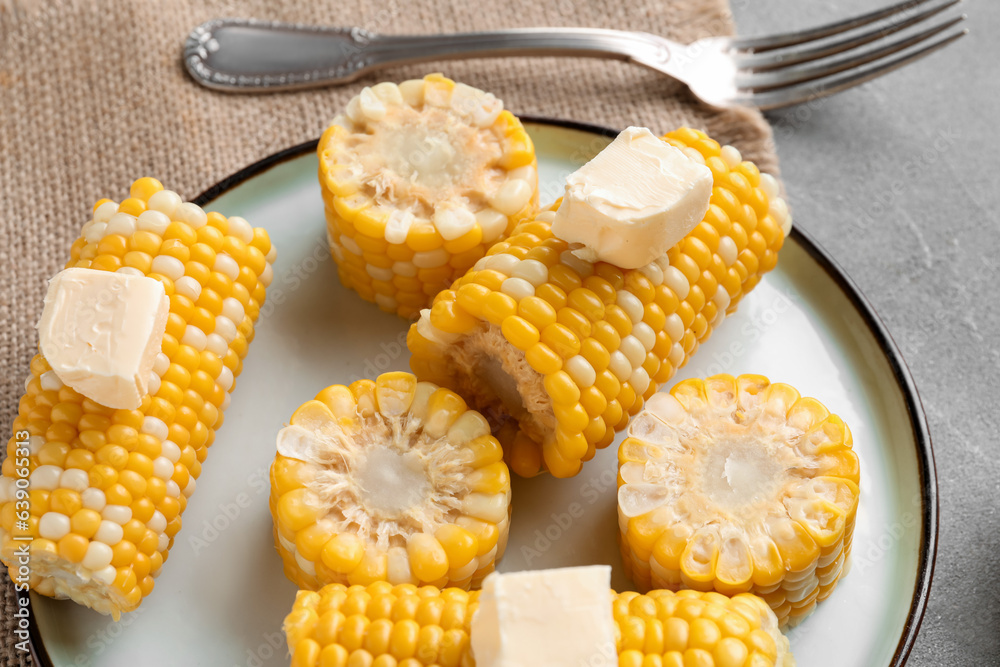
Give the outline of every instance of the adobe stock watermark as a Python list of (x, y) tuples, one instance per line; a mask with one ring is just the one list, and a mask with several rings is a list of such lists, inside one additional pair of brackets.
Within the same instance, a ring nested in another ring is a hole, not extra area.
[(233, 667), (263, 667), (271, 658), (287, 654), (286, 642), (284, 634), (278, 631), (272, 631), (261, 636), (262, 641), (255, 647), (246, 649), (246, 659), (242, 665), (234, 664)]
[(245, 483), (245, 489), (232, 496), (230, 500), (219, 504), (215, 513), (209, 518), (204, 520), (198, 532), (190, 531), (187, 540), (194, 554), (198, 554), (219, 539), (222, 533), (235, 524), (242, 514), (253, 505), (256, 499), (262, 494), (268, 493), (270, 489), (269, 476), (269, 469), (265, 467), (255, 471), (248, 476)]
[(324, 238), (317, 238), (310, 246), (308, 252), (297, 260), (296, 263), (283, 272), (280, 279), (280, 283), (276, 281), (268, 288), (267, 297), (260, 311), (257, 326), (272, 315), (275, 308), (285, 303), (289, 296), (299, 290), (323, 265), (332, 260), (328, 243)]
[(408, 352), (406, 341), (408, 329), (401, 331), (394, 339), (379, 344), (382, 351), (366, 359), (361, 374), (355, 373), (351, 375), (349, 381), (353, 382), (362, 379), (373, 379), (392, 368), (398, 359)]
[[(713, 352), (710, 363), (701, 374), (708, 376), (729, 372), (743, 356), (754, 349), (756, 341), (760, 339), (780, 321), (794, 307), (793, 298), (789, 293), (778, 291), (770, 304), (758, 313), (745, 315), (750, 319), (743, 323), (740, 329), (740, 339), (731, 342), (725, 348)], [(697, 357), (700, 363), (708, 357)]]
[(530, 565), (533, 561), (547, 553), (571, 528), (576, 522), (584, 516), (588, 508), (596, 504), (601, 498), (605, 498), (608, 491), (615, 488), (617, 483), (617, 470), (606, 469), (597, 476), (592, 478), (582, 485), (579, 491), (579, 500), (571, 501), (559, 511), (550, 512), (549, 516), (551, 520), (544, 528), (535, 529), (531, 543), (521, 545), (520, 549), (526, 565)]
[(89, 651), (85, 653), (78, 654), (72, 663), (61, 663), (61, 665), (71, 665), (75, 667), (90, 667), (94, 665), (105, 664), (99, 659), (143, 612), (145, 608), (141, 606), (135, 610), (123, 615), (119, 621), (109, 620), (105, 625), (88, 636), (84, 642)]
[[(877, 563), (884, 559), (889, 552), (895, 549), (904, 536), (920, 525), (924, 497), (919, 491), (911, 496), (910, 503), (910, 508), (904, 511), (892, 522), (884, 526), (877, 536), (865, 545), (855, 543), (850, 558), (850, 568), (856, 569), (859, 575), (863, 573)], [(846, 572), (848, 564), (844, 564)]]

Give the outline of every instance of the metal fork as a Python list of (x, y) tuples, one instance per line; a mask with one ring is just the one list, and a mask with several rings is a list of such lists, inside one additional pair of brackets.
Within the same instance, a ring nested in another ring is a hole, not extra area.
[(608, 57), (643, 65), (681, 81), (701, 100), (716, 107), (747, 105), (770, 109), (798, 104), (856, 86), (912, 62), (966, 35), (967, 29), (948, 30), (965, 19), (965, 15), (928, 21), (962, 0), (907, 0), (886, 8), (811, 29), (756, 38), (713, 37), (682, 45), (649, 33), (583, 28), (530, 28), (444, 35), (396, 36), (375, 34), (359, 28), (320, 27), (239, 19), (218, 19), (200, 25), (189, 35), (184, 48), (184, 62), (194, 79), (207, 87), (232, 92), (256, 92), (302, 88), (349, 82), (367, 73), (391, 66), (439, 60), (516, 55)]

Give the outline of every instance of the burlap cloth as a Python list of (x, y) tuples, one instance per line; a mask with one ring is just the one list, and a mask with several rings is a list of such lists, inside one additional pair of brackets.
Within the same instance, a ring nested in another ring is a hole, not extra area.
[[(182, 67), (179, 53), (186, 34), (198, 23), (219, 16), (234, 16), (337, 25), (356, 25), (384, 33), (428, 33), (530, 26), (588, 26), (650, 31), (684, 42), (734, 29), (726, 0), (640, 0), (623, 4), (596, 0), (494, 0), (484, 3), (455, 0), (390, 0), (383, 2), (188, 0), (0, 0), (0, 267), (0, 380), (0, 428), (8, 435), (37, 342), (33, 326), (39, 314), (47, 278), (61, 268), (93, 202), (105, 196), (121, 200), (133, 178), (149, 174), (190, 198), (229, 174), (277, 150), (318, 136), (329, 119), (355, 92), (378, 79), (368, 78), (346, 87), (258, 96), (233, 96), (206, 90), (191, 82)], [(776, 167), (769, 127), (758, 113), (744, 110), (718, 113), (698, 104), (684, 87), (651, 71), (614, 61), (549, 58), (464, 61), (388, 70), (376, 76), (399, 81), (435, 70), (499, 95), (513, 112), (577, 120), (618, 128), (640, 124), (663, 132), (684, 123), (704, 129), (772, 172)], [(0, 593), (0, 665), (28, 665), (28, 656), (14, 650), (13, 587), (5, 575)]]

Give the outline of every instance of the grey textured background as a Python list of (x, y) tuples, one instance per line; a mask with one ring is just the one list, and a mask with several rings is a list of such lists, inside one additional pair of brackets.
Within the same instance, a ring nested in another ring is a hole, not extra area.
[[(1000, 96), (1000, 41), (1000, 3), (990, 0), (966, 0), (962, 9), (969, 17), (970, 36), (924, 60), (854, 90), (808, 105), (768, 116), (774, 126), (782, 172), (795, 212), (795, 222), (829, 250), (875, 306), (901, 349), (920, 391), (934, 443), (940, 493), (941, 522), (937, 567), (926, 614), (908, 665), (1000, 665), (1000, 468), (997, 407), (1000, 390), (1000, 309), (995, 291), (1000, 280), (1000, 189), (997, 185)], [(773, 29), (778, 15), (782, 27), (803, 27), (870, 9), (875, 3), (864, 0), (734, 0), (733, 7), (741, 35), (763, 34)]]
[[(945, 51), (853, 91), (770, 116), (796, 221), (834, 255), (881, 314), (904, 354), (921, 393), (934, 440), (941, 500), (941, 532), (935, 580), (927, 613), (909, 665), (1000, 665), (1000, 464), (995, 407), (1000, 389), (1000, 312), (990, 288), (1000, 282), (999, 189), (992, 185), (998, 164), (1000, 93), (999, 59), (1000, 1), (966, 0), (971, 35)], [(749, 35), (806, 26), (863, 11), (892, 0), (731, 0), (741, 34)], [(616, 65), (600, 69), (604, 77), (588, 81), (596, 97), (584, 120), (608, 123), (626, 107), (641, 115), (634, 122), (653, 122), (634, 97), (610, 99), (628, 85), (609, 88), (610, 76), (632, 79), (632, 69)], [(557, 1), (530, 4), (552, 23), (598, 24), (596, 2)], [(183, 175), (187, 195), (233, 170), (221, 160), (194, 160), (185, 155), (170, 173)], [(310, 106), (257, 127), (276, 149), (292, 143), (288, 136), (312, 137), (316, 132), (302, 120)], [(491, 63), (484, 78), (520, 111), (539, 113), (516, 94), (523, 84)], [(478, 3), (454, 3), (462, 8), (443, 15), (417, 12), (405, 1), (403, 10), (448, 30), (465, 25)], [(362, 6), (375, 7), (386, 0), (364, 0), (360, 3), (316, 3), (289, 10), (287, 18), (304, 18), (307, 6), (331, 19)], [(647, 17), (635, 7), (607, 3), (622, 15), (621, 27), (661, 30), (665, 17)], [(9, 173), (4, 188), (31, 182), (44, 194), (48, 184), (30, 170)], [(119, 168), (113, 178), (94, 169), (85, 192), (104, 192), (108, 182), (127, 183)], [(40, 119), (64, 145), (71, 145), (78, 128), (63, 127), (49, 114)], [(149, 147), (125, 143), (131, 135), (122, 132), (107, 152), (150, 154)], [(10, 265), (23, 256), (34, 257), (17, 238), (0, 253)], [(0, 200), (0, 216), (16, 216), (38, 226), (35, 210), (11, 210)], [(49, 35), (61, 51), (81, 27), (68, 21), (74, 30)], [(100, 39), (106, 19), (94, 11), (85, 27)], [(50, 220), (35, 231), (46, 239), (67, 235)], [(164, 33), (162, 21), (148, 22), (149, 39), (175, 39)], [(162, 167), (151, 159), (134, 157), (128, 169)], [(65, 91), (53, 90), (40, 106), (53, 109)], [(110, 107), (110, 121), (127, 123), (124, 107)], [(21, 377), (29, 354), (20, 348), (9, 355), (19, 360)], [(4, 110), (8, 80), (0, 77), (0, 115)], [(220, 13), (229, 0), (220, 0), (204, 10)], [(551, 115), (568, 115), (565, 105), (544, 109)], [(37, 288), (14, 299), (38, 301)], [(69, 201), (78, 204), (89, 199), (66, 192)], [(457, 65), (448, 71), (473, 72), (475, 68)], [(73, 59), (65, 58), (64, 69), (74, 67)], [(656, 3), (639, 2), (644, 11)]]

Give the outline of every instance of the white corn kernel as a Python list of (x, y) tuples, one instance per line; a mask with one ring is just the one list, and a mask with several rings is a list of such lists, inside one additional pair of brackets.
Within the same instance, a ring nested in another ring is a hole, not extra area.
[(505, 280), (501, 283), (500, 291), (512, 297), (518, 301), (534, 295), (535, 290), (533, 285), (529, 282), (521, 278), (516, 278), (512, 277)]
[(221, 273), (226, 276), (231, 280), (236, 281), (239, 276), (239, 266), (235, 260), (230, 256), (224, 253), (217, 253), (212, 270)]
[(145, 416), (139, 432), (151, 435), (162, 441), (168, 437), (169, 429), (168, 425), (162, 420), (156, 417), (150, 416)]
[(167, 277), (174, 281), (176, 281), (184, 276), (185, 270), (184, 263), (174, 257), (167, 255), (158, 255), (152, 259), (151, 270), (154, 273), (158, 273)]
[(118, 234), (127, 237), (132, 235), (136, 230), (136, 218), (130, 214), (119, 212), (114, 215), (107, 223), (105, 234), (110, 235)]
[(195, 303), (199, 298), (202, 291), (202, 287), (198, 280), (190, 276), (185, 275), (175, 281), (174, 285), (175, 293), (186, 297)]
[(404, 244), (415, 219), (414, 215), (409, 211), (393, 210), (389, 215), (384, 232), (386, 241), (393, 244)]
[(60, 478), (63, 472), (63, 468), (53, 465), (43, 465), (36, 468), (30, 475), (30, 488), (33, 489), (51, 491), (58, 488)]
[(93, 220), (98, 223), (105, 223), (110, 220), (112, 216), (118, 212), (119, 204), (109, 201), (102, 204), (95, 210)]
[(434, 214), (434, 226), (442, 238), (447, 241), (456, 239), (461, 237), (473, 229), (477, 223), (475, 214), (465, 208), (453, 207), (444, 207), (438, 209)]
[(221, 314), (230, 319), (232, 322), (237, 323), (242, 322), (245, 315), (245, 310), (240, 301), (232, 297), (228, 297), (223, 300), (223, 305)]
[(81, 492), (82, 506), (85, 508), (100, 512), (106, 507), (106, 497), (104, 491), (98, 488), (90, 487)]
[(176, 192), (169, 190), (162, 190), (152, 194), (147, 202), (147, 210), (154, 210), (162, 213), (170, 218), (178, 206), (182, 203), (182, 199)]
[(166, 481), (172, 477), (175, 471), (174, 463), (168, 458), (162, 455), (153, 460), (153, 474), (157, 477)]
[(135, 222), (136, 229), (145, 232), (151, 232), (159, 236), (165, 235), (170, 224), (170, 218), (163, 213), (152, 209), (148, 209), (140, 213)]
[(85, 555), (81, 563), (85, 567), (93, 572), (97, 572), (110, 565), (113, 557), (113, 552), (111, 548), (108, 544), (98, 541), (91, 541), (88, 545)]
[(253, 229), (247, 220), (239, 216), (232, 216), (228, 218), (228, 226), (227, 233), (232, 236), (238, 238), (246, 244), (250, 244), (253, 239)]
[(367, 120), (374, 121), (382, 120), (386, 116), (387, 112), (386, 106), (372, 90), (371, 88), (365, 87), (360, 93), (358, 97), (359, 103), (358, 105), (360, 113), (364, 115)]
[(39, 377), (41, 386), (44, 391), (57, 391), (64, 386), (62, 382), (54, 371), (47, 371)]
[(508, 179), (489, 200), (491, 206), (507, 216), (513, 215), (523, 209), (529, 202), (533, 193), (533, 188), (529, 183), (521, 179)]
[(184, 202), (178, 205), (171, 216), (173, 220), (185, 223), (196, 230), (199, 229), (207, 224), (207, 213), (199, 206), (191, 202)]
[(610, 357), (608, 369), (614, 374), (619, 381), (623, 382), (628, 380), (632, 373), (633, 369), (628, 359), (623, 352), (618, 349), (610, 353)]
[(675, 294), (679, 300), (683, 300), (688, 296), (690, 289), (690, 285), (685, 275), (680, 270), (670, 265), (664, 272), (664, 282)]
[(72, 490), (81, 493), (90, 487), (89, 475), (86, 471), (79, 469), (65, 469), (60, 477), (60, 487)]
[(403, 97), (397, 84), (390, 82), (382, 82), (371, 87), (371, 92), (380, 100), (385, 104), (399, 105), (403, 103)]
[(215, 318), (215, 329), (213, 333), (217, 334), (230, 343), (236, 338), (238, 331), (236, 324), (232, 320), (222, 315), (220, 315)]
[(399, 91), (404, 102), (412, 107), (417, 107), (423, 104), (424, 82), (422, 79), (412, 79), (403, 82), (398, 85)]
[(499, 238), (507, 229), (507, 216), (500, 212), (489, 208), (485, 208), (476, 214), (476, 220), (483, 231), (483, 243), (491, 243)]
[(47, 512), (41, 516), (38, 526), (39, 535), (43, 538), (55, 541), (59, 540), (70, 532), (71, 527), (70, 518), (63, 514), (56, 512)]
[(206, 335), (201, 329), (193, 325), (187, 325), (180, 342), (183, 344), (193, 348), (199, 352), (204, 350), (207, 344)]
[(596, 381), (596, 371), (587, 359), (580, 355), (576, 355), (565, 362), (565, 370), (579, 387), (583, 389), (593, 386)]
[(511, 275), (513, 277), (525, 280), (537, 288), (548, 280), (548, 267), (540, 261), (531, 259), (525, 259), (518, 263)]
[(642, 343), (633, 335), (631, 334), (622, 338), (619, 346), (619, 350), (628, 360), (632, 368), (640, 367), (645, 360), (646, 356), (646, 350)]
[(116, 522), (108, 520), (102, 520), (95, 535), (94, 534), (93, 540), (101, 542), (111, 546), (116, 545), (123, 540), (124, 535), (122, 525)]
[(735, 169), (742, 161), (742, 156), (738, 149), (729, 145), (721, 147), (720, 156), (722, 159), (730, 169)]
[(132, 511), (129, 506), (121, 505), (107, 505), (102, 509), (101, 514), (103, 519), (122, 525), (128, 522), (132, 517)]
[(623, 309), (629, 317), (634, 324), (643, 320), (644, 309), (643, 305), (639, 298), (630, 292), (623, 290), (618, 290), (616, 304)]

